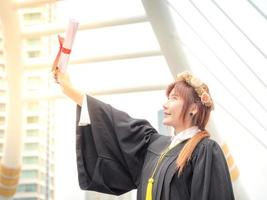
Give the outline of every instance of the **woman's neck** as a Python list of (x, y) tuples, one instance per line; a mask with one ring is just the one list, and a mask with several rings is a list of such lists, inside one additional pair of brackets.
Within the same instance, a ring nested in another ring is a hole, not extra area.
[(193, 127), (195, 127), (195, 126), (190, 124), (190, 125), (185, 126), (181, 127), (175, 128), (175, 135), (180, 133), (184, 131)]
[(193, 126), (192, 124), (189, 124), (184, 126), (178, 127), (177, 127), (173, 130), (175, 130), (175, 133), (179, 133)]

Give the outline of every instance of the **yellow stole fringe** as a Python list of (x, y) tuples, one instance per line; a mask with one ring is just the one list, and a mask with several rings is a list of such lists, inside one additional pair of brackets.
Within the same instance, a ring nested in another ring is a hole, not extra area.
[(146, 193), (146, 200), (152, 200), (152, 192), (154, 180), (153, 178), (150, 178), (148, 181)]
[(161, 154), (154, 169), (152, 174), (148, 181), (146, 193), (146, 199), (144, 200), (153, 200), (152, 196), (153, 196), (152, 194), (153, 190), (154, 176), (160, 164), (164, 158), (165, 156), (165, 155), (174, 147), (170, 148), (169, 147), (162, 153)]

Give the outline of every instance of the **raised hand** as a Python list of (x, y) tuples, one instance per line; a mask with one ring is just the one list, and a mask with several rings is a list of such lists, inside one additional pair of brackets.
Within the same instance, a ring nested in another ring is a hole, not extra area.
[(84, 94), (73, 86), (69, 76), (67, 72), (62, 73), (58, 65), (61, 51), (63, 42), (64, 42), (64, 38), (58, 36), (58, 39), (60, 44), (60, 48), (55, 59), (53, 63), (52, 70), (53, 77), (55, 81), (55, 82), (59, 84), (64, 94), (70, 98), (74, 101), (79, 105), (83, 105), (82, 104)]

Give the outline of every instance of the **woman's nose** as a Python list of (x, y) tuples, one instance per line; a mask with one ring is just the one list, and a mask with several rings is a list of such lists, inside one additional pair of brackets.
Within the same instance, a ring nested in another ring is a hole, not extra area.
[(168, 101), (166, 101), (163, 105), (163, 109), (167, 109), (168, 105)]

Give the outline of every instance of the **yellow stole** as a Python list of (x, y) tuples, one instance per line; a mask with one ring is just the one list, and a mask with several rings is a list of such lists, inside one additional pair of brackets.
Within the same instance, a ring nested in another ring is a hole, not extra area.
[[(188, 143), (186, 143), (184, 147), (180, 153), (178, 158), (178, 162), (179, 162), (179, 157), (182, 156), (182, 158), (178, 164), (179, 164), (181, 170), (179, 170), (179, 173), (181, 173), (181, 171), (184, 167), (185, 165), (182, 163), (187, 161), (190, 159), (191, 155), (195, 148), (198, 143), (204, 138), (209, 137), (209, 135), (207, 131), (200, 131), (191, 138)], [(181, 143), (179, 143), (174, 146), (170, 148), (169, 147), (162, 152), (159, 158), (151, 176), (148, 181), (146, 193), (146, 200), (152, 200), (152, 192), (154, 180), (154, 176), (159, 166), (162, 162), (164, 158), (169, 151), (175, 147)]]
[(152, 193), (154, 180), (154, 176), (160, 164), (161, 164), (167, 153), (176, 146), (178, 145), (178, 144), (174, 146), (174, 147), (170, 148), (169, 147), (162, 152), (159, 158), (155, 167), (151, 176), (148, 181), (146, 193), (146, 200), (152, 200)]

